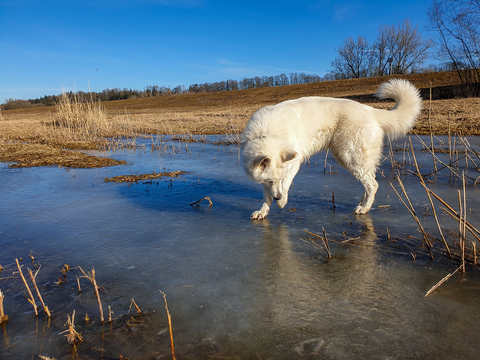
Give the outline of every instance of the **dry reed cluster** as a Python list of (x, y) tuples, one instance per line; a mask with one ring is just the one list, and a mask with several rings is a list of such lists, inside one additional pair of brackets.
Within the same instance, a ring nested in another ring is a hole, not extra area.
[[(428, 291), (425, 296), (429, 295), (442, 284), (458, 271), (465, 273), (466, 262), (469, 261), (475, 268), (477, 265), (477, 251), (476, 246), (478, 241), (480, 241), (480, 231), (467, 221), (467, 181), (464, 169), (459, 175), (458, 162), (465, 159), (467, 168), (470, 161), (473, 166), (474, 171), (480, 171), (475, 161), (480, 161), (479, 153), (469, 146), (468, 139), (460, 137), (460, 141), (463, 145), (464, 155), (459, 158), (458, 156), (459, 152), (456, 152), (457, 160), (453, 160), (451, 142), (449, 136), (449, 162), (448, 164), (441, 160), (435, 153), (434, 147), (432, 142), (431, 146), (425, 148), (432, 156), (434, 164), (434, 171), (427, 175), (421, 174), (411, 140), (410, 141), (410, 149), (415, 167), (415, 175), (419, 177), (421, 185), (425, 190), (431, 208), (432, 216), (434, 217), (438, 235), (434, 236), (426, 232), (410, 200), (399, 174), (397, 176), (397, 180), (400, 186), (402, 194), (399, 193), (391, 183), (391, 185), (394, 190), (411, 215), (415, 220), (422, 235), (424, 246), (427, 248), (431, 258), (435, 258), (432, 252), (433, 245), (432, 241), (441, 241), (445, 248), (445, 253), (451, 259), (459, 259), (460, 265), (456, 270), (445, 277)], [(459, 210), (457, 211), (437, 194), (427, 187), (425, 179), (429, 176), (436, 176), (442, 169), (447, 169), (450, 173), (450, 177), (458, 178), (461, 182), (461, 189), (458, 189), (458, 206)], [(446, 239), (434, 204), (433, 198), (438, 201), (439, 208), (458, 222), (458, 241), (453, 245), (457, 245), (458, 252), (453, 252)], [(480, 177), (472, 177), (468, 176), (471, 185), (475, 186), (478, 182)], [(467, 238), (467, 231), (473, 238), (473, 240)], [(441, 167), (437, 166), (438, 163)]]
[(103, 135), (111, 131), (111, 125), (107, 120), (105, 109), (100, 102), (96, 103), (91, 102), (85, 103), (79, 102), (76, 96), (72, 99), (64, 92), (56, 108), (56, 111), (52, 118), (52, 125), (71, 133), (83, 136), (85, 140), (91, 140), (95, 141), (98, 137), (103, 137)]
[[(421, 138), (417, 137), (423, 152), (428, 153), (432, 170), (422, 174), (411, 138), (400, 150), (404, 158), (400, 161), (394, 156), (400, 152), (395, 151), (391, 143), (385, 161), (390, 161), (393, 175), (398, 183), (398, 188), (390, 181), (391, 187), (416, 223), (421, 237), (421, 242), (419, 246), (425, 248), (431, 260), (437, 256), (445, 256), (460, 263), (459, 267), (453, 272), (446, 276), (429, 290), (425, 296), (430, 294), (458, 271), (465, 272), (467, 263), (476, 268), (478, 264), (477, 244), (480, 240), (480, 230), (467, 220), (467, 215), (472, 212), (467, 210), (467, 188), (477, 191), (476, 187), (480, 182), (480, 152), (473, 148), (466, 137), (448, 135), (448, 142), (442, 142), (432, 134), (430, 144), (425, 143)], [(448, 172), (450, 181), (459, 183), (460, 187), (457, 191), (458, 199), (458, 206), (450, 205), (439, 195), (430, 189), (427, 184), (432, 183), (440, 176), (442, 172)], [(419, 215), (410, 198), (402, 177), (412, 175), (418, 177), (421, 185), (425, 191), (429, 206), (426, 214)], [(308, 234), (322, 241), (322, 246), (311, 238), (307, 241), (326, 251), (329, 260), (332, 256), (329, 240), (323, 227), (323, 236), (304, 230)], [(445, 216), (453, 218), (458, 224), (458, 232), (452, 231), (445, 227), (446, 220), (441, 218), (437, 210), (441, 209)], [(426, 215), (434, 219), (437, 235), (433, 235), (426, 230), (425, 221)], [(345, 244), (361, 238), (346, 238), (344, 230), (344, 240), (333, 240), (334, 243)], [(407, 239), (395, 236), (406, 244), (411, 243), (415, 244), (415, 238)], [(392, 241), (393, 237), (387, 228), (385, 234), (388, 242)], [(410, 255), (416, 260), (416, 255), (413, 249), (409, 247)], [(437, 242), (443, 245), (443, 252), (435, 246)], [(333, 211), (335, 210), (334, 195), (332, 194)], [(434, 140), (441, 145), (435, 148)], [(376, 229), (377, 235), (382, 232)], [(327, 162), (325, 157), (325, 167)]]
[[(78, 358), (78, 346), (83, 340), (83, 335), (76, 329), (75, 320), (76, 312), (74, 309), (72, 314), (67, 314), (67, 320), (65, 324), (66, 330), (59, 333), (59, 335), (64, 335), (67, 341), (72, 347), (72, 354), (74, 358)], [(97, 284), (96, 273), (94, 268), (89, 272), (85, 272), (79, 265), (78, 268), (83, 275), (80, 278), (85, 278), (89, 280), (93, 286), (96, 299), (99, 311), (100, 324), (104, 325), (105, 321), (100, 293), (103, 289)], [(21, 260), (15, 259), (15, 262), (18, 275), (26, 289), (27, 294), (26, 298), (33, 308), (36, 318), (39, 315), (37, 302), (23, 273), (23, 265), (20, 265)], [(52, 315), (44, 301), (36, 281), (37, 274), (39, 273), (41, 266), (36, 264), (37, 269), (35, 273), (30, 269), (28, 269), (30, 279), (39, 300), (42, 305), (46, 317), (48, 317), (49, 325)], [(175, 360), (175, 351), (174, 346), (172, 321), (167, 302), (166, 294), (159, 290), (163, 298), (165, 305), (169, 333), (171, 356)], [(8, 342), (7, 329), (4, 323), (14, 320), (5, 315), (4, 302), (5, 295), (0, 289), (0, 325), (2, 325), (5, 335), (6, 346), (9, 346)], [(130, 307), (134, 306), (138, 317), (127, 320), (127, 325), (137, 326), (142, 320), (146, 314), (142, 311), (133, 298)], [(61, 287), (68, 282), (67, 275), (72, 269), (69, 265), (64, 265), (59, 280), (54, 283)], [(112, 318), (113, 312), (108, 305), (108, 323), (111, 324), (115, 319)], [(82, 294), (82, 290), (80, 284), (80, 280), (77, 275), (78, 294)], [(86, 313), (83, 320), (85, 324), (90, 323), (90, 319)], [(46, 355), (39, 358), (50, 359)], [(58, 309), (57, 314), (61, 313), (63, 309)], [(13, 276), (7, 278), (15, 278), (15, 272), (13, 272)], [(31, 256), (33, 265), (35, 259)], [(128, 359), (121, 356), (119, 358)]]

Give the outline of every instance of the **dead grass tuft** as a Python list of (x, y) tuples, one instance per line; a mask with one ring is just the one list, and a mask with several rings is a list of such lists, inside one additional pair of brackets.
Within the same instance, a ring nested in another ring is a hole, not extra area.
[(171, 172), (167, 172), (157, 173), (154, 172), (150, 174), (132, 175), (122, 175), (110, 178), (105, 176), (104, 181), (107, 182), (126, 183), (124, 182), (132, 183), (136, 183), (139, 181), (151, 180), (155, 179), (159, 179), (163, 177), (178, 177), (181, 175), (187, 173), (184, 171), (175, 171)]
[(51, 124), (52, 126), (66, 130), (69, 134), (74, 134), (88, 141), (94, 141), (106, 134), (111, 132), (111, 125), (107, 120), (106, 111), (100, 102), (96, 103), (81, 103), (75, 95), (72, 99), (64, 92), (56, 108)]
[(77, 151), (70, 151), (58, 148), (50, 144), (33, 144), (14, 142), (0, 143), (0, 159), (3, 161), (15, 162), (8, 167), (12, 168), (59, 165), (67, 168), (94, 168), (126, 164), (126, 161), (120, 161), (108, 158), (104, 158), (85, 154)]

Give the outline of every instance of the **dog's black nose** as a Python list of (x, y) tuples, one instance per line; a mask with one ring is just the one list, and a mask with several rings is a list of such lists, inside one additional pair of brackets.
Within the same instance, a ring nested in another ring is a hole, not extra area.
[(282, 199), (282, 197), (280, 194), (278, 197), (274, 197), (275, 200), (277, 201)]

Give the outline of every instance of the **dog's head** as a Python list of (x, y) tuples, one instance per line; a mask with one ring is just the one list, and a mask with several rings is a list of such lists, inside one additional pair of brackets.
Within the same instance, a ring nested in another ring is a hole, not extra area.
[(247, 168), (247, 172), (255, 182), (263, 184), (266, 190), (274, 199), (278, 200), (282, 199), (283, 193), (283, 189), (282, 182), (288, 170), (290, 162), (298, 156), (298, 153), (292, 150), (283, 150), (277, 156), (273, 156), (265, 154), (258, 155), (254, 157)]

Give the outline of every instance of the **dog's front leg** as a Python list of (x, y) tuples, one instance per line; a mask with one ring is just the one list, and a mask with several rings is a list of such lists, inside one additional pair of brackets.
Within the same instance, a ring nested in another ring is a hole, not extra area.
[(253, 220), (260, 220), (265, 218), (269, 212), (273, 199), (272, 195), (270, 195), (266, 189), (263, 190), (264, 198), (264, 202), (260, 210), (252, 213), (251, 218)]
[(282, 209), (285, 207), (288, 201), (288, 195), (289, 189), (292, 183), (294, 178), (299, 170), (300, 166), (300, 162), (293, 162), (295, 163), (291, 164), (286, 174), (282, 180), (282, 198), (279, 200), (277, 200), (277, 206)]

